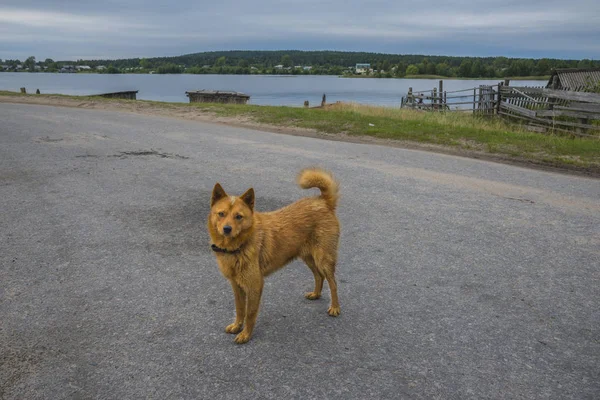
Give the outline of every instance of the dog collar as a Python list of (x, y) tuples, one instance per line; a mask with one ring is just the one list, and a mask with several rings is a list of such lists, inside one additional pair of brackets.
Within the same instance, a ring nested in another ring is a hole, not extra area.
[(224, 249), (219, 247), (212, 243), (211, 248), (214, 252), (220, 253), (231, 254), (236, 254), (240, 252), (241, 251), (241, 247), (235, 250), (230, 250)]

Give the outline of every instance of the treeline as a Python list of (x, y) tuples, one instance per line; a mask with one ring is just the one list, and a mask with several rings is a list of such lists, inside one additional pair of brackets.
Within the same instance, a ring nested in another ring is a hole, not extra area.
[[(180, 56), (140, 59), (126, 59), (110, 61), (115, 67), (123, 69), (140, 67), (146, 70), (155, 70), (160, 73), (159, 68), (168, 64), (173, 72), (237, 74), (265, 73), (274, 74), (328, 74), (339, 75), (345, 73), (352, 73), (356, 63), (370, 63), (373, 76), (400, 77), (408, 75), (437, 75), (451, 77), (477, 78), (494, 77), (538, 76), (549, 75), (554, 68), (583, 68), (600, 67), (600, 60), (567, 60), (543, 58), (539, 59), (530, 59), (499, 57), (461, 57), (385, 54), (379, 53), (324, 51), (222, 51), (189, 54)], [(96, 60), (88, 62), (105, 64), (109, 62), (105, 60)], [(175, 71), (174, 66), (178, 66), (180, 71)], [(313, 67), (308, 69), (294, 67)]]
[[(549, 75), (554, 68), (583, 68), (600, 67), (600, 61), (587, 59), (579, 60), (509, 58), (505, 57), (461, 57), (385, 54), (377, 53), (326, 51), (227, 51), (196, 53), (173, 57), (118, 59), (120, 60), (79, 60), (75, 62), (45, 60), (51, 61), (54, 70), (69, 64), (90, 66), (94, 72), (99, 72), (97, 66), (112, 67), (110, 72), (159, 73), (227, 74), (277, 74), (352, 75), (356, 64), (368, 63), (372, 67), (363, 74), (378, 77), (399, 77), (425, 75), (435, 75), (447, 77), (476, 78), (539, 76)], [(108, 72), (105, 68), (101, 72)], [(14, 62), (19, 60), (8, 60)]]

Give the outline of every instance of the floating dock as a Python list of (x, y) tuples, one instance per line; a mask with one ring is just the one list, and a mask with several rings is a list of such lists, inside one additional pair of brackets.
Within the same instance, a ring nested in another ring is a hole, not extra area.
[(243, 93), (231, 91), (196, 90), (198, 91), (186, 91), (186, 94), (189, 99), (190, 103), (196, 102), (207, 103), (223, 103), (246, 104), (250, 97), (250, 96)]

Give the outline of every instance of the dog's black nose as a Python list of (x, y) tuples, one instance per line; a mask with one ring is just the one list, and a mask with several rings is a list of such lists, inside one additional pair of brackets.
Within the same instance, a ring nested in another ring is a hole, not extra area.
[(224, 234), (227, 235), (231, 233), (232, 229), (232, 227), (227, 225), (228, 226), (224, 226), (223, 229)]

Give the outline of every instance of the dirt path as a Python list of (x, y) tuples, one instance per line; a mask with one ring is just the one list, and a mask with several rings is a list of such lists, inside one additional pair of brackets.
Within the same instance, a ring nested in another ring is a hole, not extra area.
[[(558, 399), (594, 399), (600, 391), (597, 368), (600, 363), (600, 329), (598, 325), (600, 266), (600, 185), (594, 180), (418, 151), (300, 138), (207, 123), (108, 111), (98, 112), (75, 108), (0, 104), (0, 266), (0, 399), (270, 398), (469, 398)], [(338, 285), (343, 314), (337, 319), (328, 317), (329, 289), (316, 301), (305, 300), (304, 293), (314, 287), (313, 274), (299, 261), (266, 279), (259, 319), (252, 341), (240, 348), (224, 330), (235, 312), (230, 286), (218, 269), (205, 227), (212, 189), (218, 179), (232, 195), (254, 186), (259, 211), (273, 211), (318, 190), (301, 191), (294, 182), (298, 169), (317, 164), (333, 171), (342, 186), (338, 214), (341, 224)]]

